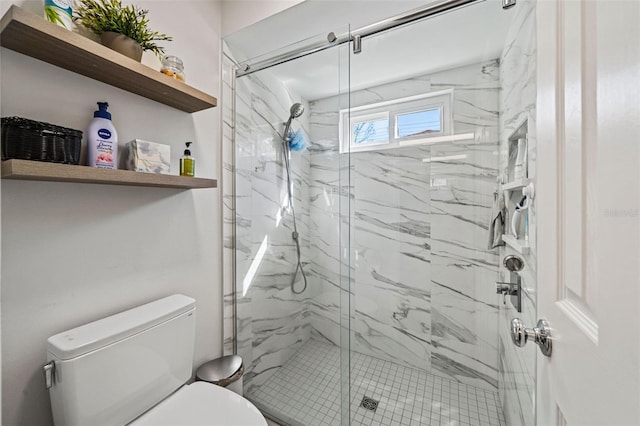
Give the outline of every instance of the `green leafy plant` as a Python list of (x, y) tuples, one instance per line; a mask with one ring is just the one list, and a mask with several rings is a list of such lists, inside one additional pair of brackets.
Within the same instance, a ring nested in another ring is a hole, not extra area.
[(133, 5), (123, 6), (121, 0), (79, 0), (78, 5), (74, 12), (74, 20), (79, 22), (85, 27), (99, 35), (107, 31), (116, 32), (129, 37), (139, 43), (143, 50), (150, 50), (160, 57), (164, 52), (164, 48), (157, 45), (154, 41), (172, 41), (172, 37), (156, 31), (152, 31), (149, 27), (148, 10), (144, 10)]
[(58, 14), (55, 8), (51, 6), (45, 6), (45, 13), (48, 21), (54, 23), (59, 24), (64, 26), (64, 22)]

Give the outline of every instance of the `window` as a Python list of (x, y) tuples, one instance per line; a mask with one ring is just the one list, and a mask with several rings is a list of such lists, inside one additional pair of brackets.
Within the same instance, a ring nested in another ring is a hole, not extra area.
[(351, 120), (351, 134), (350, 136), (353, 146), (366, 146), (383, 144), (387, 144), (389, 141), (389, 114), (385, 112), (380, 114), (373, 114), (359, 117)]
[(451, 134), (450, 115), (451, 100), (453, 92), (449, 90), (429, 94), (410, 97), (353, 108), (340, 111), (340, 153), (396, 148), (409, 141), (413, 144), (427, 143), (434, 138)]
[(426, 110), (413, 112), (399, 115), (396, 116), (396, 138), (420, 136), (427, 136), (434, 133), (442, 133), (442, 109), (436, 108)]

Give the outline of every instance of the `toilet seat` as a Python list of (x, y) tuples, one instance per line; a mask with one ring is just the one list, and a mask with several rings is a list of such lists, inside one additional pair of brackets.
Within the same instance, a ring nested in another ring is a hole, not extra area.
[(184, 386), (128, 425), (131, 426), (267, 426), (266, 421), (260, 412), (251, 402), (229, 390), (206, 382), (196, 382)]

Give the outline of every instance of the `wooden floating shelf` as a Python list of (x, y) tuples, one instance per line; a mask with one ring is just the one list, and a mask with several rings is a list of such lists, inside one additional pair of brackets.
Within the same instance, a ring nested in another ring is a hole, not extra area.
[(523, 240), (517, 239), (512, 236), (513, 235), (503, 234), (502, 239), (507, 245), (511, 247), (519, 253), (522, 254), (528, 254), (530, 250), (529, 244)]
[(2, 179), (45, 181), (102, 184), (147, 187), (156, 187), (184, 189), (213, 188), (217, 187), (217, 181), (213, 179), (195, 178), (179, 176), (138, 172), (125, 170), (116, 170), (100, 169), (91, 167), (43, 162), (24, 160), (10, 159), (2, 162), (1, 175)]
[(49, 22), (43, 18), (13, 5), (6, 13), (0, 22), (0, 45), (7, 48), (82, 75), (189, 113), (200, 111), (217, 106), (217, 99), (182, 82), (176, 80), (87, 38)]

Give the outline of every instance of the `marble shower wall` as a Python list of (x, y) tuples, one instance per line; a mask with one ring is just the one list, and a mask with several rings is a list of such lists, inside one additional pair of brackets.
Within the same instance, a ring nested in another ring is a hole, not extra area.
[(423, 146), (384, 151), (359, 153), (352, 156), (352, 181), (354, 196), (352, 225), (354, 229), (354, 239), (352, 246), (354, 253), (353, 266), (355, 270), (355, 296), (351, 306), (354, 316), (351, 326), (352, 350), (388, 360), (402, 360), (401, 364), (428, 369), (431, 355), (430, 262), (430, 202), (429, 177), (430, 165), (421, 161), (430, 156), (429, 148)]
[(353, 300), (354, 293), (347, 292), (351, 286), (345, 281), (349, 279), (353, 282), (353, 269), (342, 247), (348, 247), (348, 238), (351, 232), (348, 228), (350, 224), (348, 206), (353, 193), (348, 180), (350, 168), (348, 157), (340, 156), (337, 147), (337, 120), (340, 103), (339, 96), (310, 103), (310, 125), (311, 143), (309, 148), (310, 156), (310, 177), (309, 200), (311, 239), (310, 251), (312, 260), (309, 266), (311, 271), (310, 284), (312, 295), (310, 313), (311, 332), (313, 338), (324, 340), (341, 347), (342, 327), (349, 325), (348, 309), (342, 309), (343, 302)]
[[(500, 173), (507, 169), (508, 157), (508, 138), (526, 120), (528, 124), (528, 177), (536, 182), (536, 98), (537, 94), (536, 79), (536, 33), (535, 0), (521, 0), (513, 10), (514, 15), (501, 58), (501, 69), (500, 78), (502, 86), (500, 124)], [(521, 274), (524, 291), (522, 297), (523, 305), (522, 312), (518, 313), (510, 303), (500, 305), (498, 329), (499, 339), (499, 393), (507, 424), (511, 426), (522, 426), (535, 424), (536, 362), (536, 347), (517, 348), (512, 344), (509, 332), (509, 324), (512, 318), (520, 317), (527, 325), (537, 323), (536, 304), (537, 281), (536, 264), (536, 206), (535, 201), (529, 211), (529, 235), (530, 253), (523, 256), (508, 246), (500, 250), (501, 259), (509, 253), (524, 257), (525, 267)], [(500, 275), (508, 279), (503, 267)]]
[[(485, 62), (395, 82), (351, 93), (351, 107), (447, 89), (454, 89), (453, 124), (455, 134), (474, 132), (474, 140), (351, 154), (351, 261), (353, 269), (351, 291), (351, 349), (363, 353), (490, 389), (497, 388), (497, 309), (494, 283), (497, 271), (497, 255), (486, 248), (488, 223), (498, 163), (499, 60)], [(339, 344), (339, 261), (339, 189), (338, 114), (335, 97), (311, 102), (311, 251), (314, 293), (310, 315), (313, 336)], [(467, 157), (455, 159), (437, 159), (452, 155)], [(431, 157), (432, 163), (422, 162)]]
[[(286, 173), (283, 158), (281, 134), (292, 103), (302, 101), (294, 94), (288, 92), (282, 83), (271, 76), (267, 70), (235, 80), (236, 101), (235, 136), (235, 258), (237, 352), (243, 359), (245, 367), (244, 381), (246, 392), (250, 393), (268, 379), (310, 336), (309, 305), (309, 291), (299, 295), (292, 293), (290, 284), (296, 265), (296, 249), (292, 239), (293, 225), (292, 216), (287, 205)], [(294, 205), (300, 239), (303, 266), (309, 264), (309, 152), (303, 151), (291, 153), (291, 171)], [(303, 129), (307, 138), (308, 118), (306, 114), (293, 122), (292, 129)], [(302, 276), (298, 274), (294, 287), (299, 290), (303, 287)]]
[[(501, 67), (497, 59), (474, 66), (472, 75), (464, 67), (447, 73), (435, 81), (436, 86), (451, 86), (455, 87), (454, 118), (455, 134), (474, 133), (474, 140), (439, 144), (432, 147), (432, 160), (442, 159), (431, 163), (431, 221), (432, 347), (432, 372), (469, 384), (492, 390), (497, 389), (497, 300), (495, 289), (498, 260), (497, 251), (488, 249), (488, 228), (497, 176), (499, 131), (498, 126), (500, 82), (499, 75)], [(450, 159), (458, 156), (465, 156), (454, 160)]]

